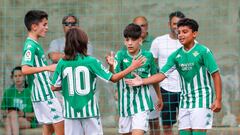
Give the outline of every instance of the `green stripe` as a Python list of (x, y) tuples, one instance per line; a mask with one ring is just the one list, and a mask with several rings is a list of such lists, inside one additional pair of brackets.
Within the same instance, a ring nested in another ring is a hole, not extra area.
[(196, 104), (196, 98), (195, 91), (194, 82), (193, 84), (194, 80), (193, 79), (191, 84), (190, 82), (191, 93), (192, 99), (193, 100), (189, 103), (192, 104), (192, 108), (195, 108)]
[[(122, 78), (121, 83), (122, 81), (122, 87), (119, 88), (119, 94), (121, 90), (122, 92), (122, 94), (121, 97), (122, 95), (121, 99), (118, 100), (122, 101), (118, 103), (121, 103), (122, 107), (122, 109), (120, 113), (120, 117), (122, 113), (123, 117), (125, 117), (124, 108), (124, 93), (125, 89), (124, 88), (124, 83)], [(120, 111), (120, 110), (119, 109), (119, 111)]]
[(89, 117), (90, 116), (89, 111), (89, 105), (87, 103), (85, 107), (86, 109), (86, 116)]
[[(153, 110), (153, 103), (150, 96), (149, 91), (149, 87), (150, 86), (146, 85), (144, 87), (145, 98), (146, 98), (148, 108), (150, 111)], [(146, 110), (146, 108), (143, 110), (141, 111), (144, 111)]]
[[(206, 69), (204, 68), (202, 68), (203, 74), (203, 78), (204, 86), (206, 93), (205, 101), (206, 103), (206, 107), (210, 106), (209, 105), (209, 88), (205, 86), (207, 86), (207, 80)], [(204, 100), (204, 99), (203, 98), (203, 100)]]
[(91, 103), (91, 111), (93, 116), (95, 116), (95, 111), (94, 113), (95, 104), (94, 106), (95, 100), (94, 95)]
[(127, 91), (127, 98), (126, 96), (127, 100), (127, 105), (125, 109), (127, 109), (127, 115), (130, 116), (131, 115), (130, 104), (130, 90), (128, 85), (127, 85), (125, 90)]
[(184, 107), (184, 103), (183, 98), (184, 100), (183, 96), (184, 97), (183, 95), (185, 90), (185, 86), (183, 80), (183, 79), (180, 75), (181, 84), (182, 88), (180, 96), (180, 108), (183, 108)]
[(198, 103), (199, 101), (199, 106), (197, 107), (202, 108), (203, 107), (203, 103), (202, 96), (203, 94), (201, 82), (201, 78), (200, 73), (201, 71), (197, 73), (197, 80), (198, 86), (199, 98)]
[(138, 111), (136, 98), (138, 93), (140, 92), (139, 89), (138, 89), (135, 87), (133, 87), (133, 94), (134, 100), (133, 101), (134, 113), (137, 113)]
[(141, 112), (144, 108), (143, 97), (141, 90), (141, 86), (138, 86), (139, 91), (138, 95), (140, 103), (140, 106)]
[[(43, 100), (48, 100), (46, 98), (46, 94), (44, 90), (43, 83), (41, 80), (40, 75), (39, 77), (39, 73), (37, 74), (35, 75), (37, 75), (37, 79), (39, 83), (39, 85), (41, 89), (41, 91), (38, 91), (38, 94), (40, 97), (41, 102)], [(42, 98), (40, 93), (42, 93), (43, 97)]]

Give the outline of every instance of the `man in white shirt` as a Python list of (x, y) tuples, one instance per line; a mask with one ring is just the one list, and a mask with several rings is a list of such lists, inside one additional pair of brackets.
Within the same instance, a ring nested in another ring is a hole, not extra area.
[[(177, 120), (176, 119), (177, 112), (179, 104), (180, 85), (180, 79), (177, 71), (175, 70), (170, 76), (160, 83), (161, 91), (164, 105), (162, 110), (161, 113), (162, 123), (163, 127), (164, 135), (171, 135), (173, 134), (172, 129), (173, 124), (175, 124)], [(150, 51), (151, 51), (155, 59), (158, 63), (159, 69), (161, 69), (163, 65), (167, 62), (167, 60), (171, 53), (172, 53), (182, 46), (180, 42), (178, 41), (177, 36), (177, 22), (186, 16), (183, 13), (179, 11), (174, 11), (176, 12), (172, 12), (169, 16), (169, 21), (168, 23), (170, 31), (169, 33), (158, 37), (153, 40)]]

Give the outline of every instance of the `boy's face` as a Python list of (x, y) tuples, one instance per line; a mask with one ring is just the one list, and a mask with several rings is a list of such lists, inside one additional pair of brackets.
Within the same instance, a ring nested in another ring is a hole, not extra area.
[(42, 21), (37, 24), (33, 24), (32, 27), (33, 31), (35, 32), (38, 37), (45, 37), (48, 30), (48, 21), (45, 17), (43, 20), (42, 18)]
[(193, 32), (192, 29), (191, 29), (187, 26), (180, 26), (178, 29), (178, 38), (181, 44), (186, 45), (188, 45), (192, 43), (193, 41), (194, 43), (195, 37), (196, 39), (198, 33), (197, 31)]
[(129, 53), (132, 55), (136, 55), (139, 51), (140, 50), (140, 46), (142, 43), (142, 38), (135, 39), (131, 38), (125, 38), (124, 41), (125, 44)]

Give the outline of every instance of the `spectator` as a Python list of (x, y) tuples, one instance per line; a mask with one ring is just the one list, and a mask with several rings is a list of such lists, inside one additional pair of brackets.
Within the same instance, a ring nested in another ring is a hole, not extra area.
[[(48, 54), (49, 57), (53, 63), (57, 63), (59, 59), (63, 57), (64, 56), (65, 40), (65, 36), (57, 39), (56, 39), (51, 42), (49, 47)], [(64, 34), (66, 34), (66, 32), (70, 29), (75, 27), (79, 27), (79, 22), (77, 17), (73, 15), (68, 15), (63, 17), (62, 22)], [(93, 48), (92, 47), (89, 41), (88, 43), (88, 54), (91, 55), (92, 55)]]
[(20, 66), (16, 66), (13, 70), (12, 69), (11, 76), (14, 82), (13, 86), (5, 90), (2, 102), (1, 107), (2, 112), (5, 117), (5, 134), (8, 135), (19, 135), (19, 129), (22, 129), (33, 128), (37, 126), (37, 122), (34, 116), (32, 103), (31, 102), (31, 98), (30, 100), (31, 93), (30, 89), (27, 88), (27, 83), (26, 85), (25, 77), (22, 72)]

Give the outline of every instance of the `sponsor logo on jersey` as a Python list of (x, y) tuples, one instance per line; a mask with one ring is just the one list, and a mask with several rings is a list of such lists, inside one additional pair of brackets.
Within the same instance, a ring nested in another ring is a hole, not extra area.
[(28, 49), (25, 53), (25, 60), (27, 61), (31, 61), (31, 51), (29, 50)]
[(180, 64), (180, 66), (183, 71), (187, 71), (192, 70), (192, 69), (194, 65), (194, 63), (182, 63), (184, 64)]

